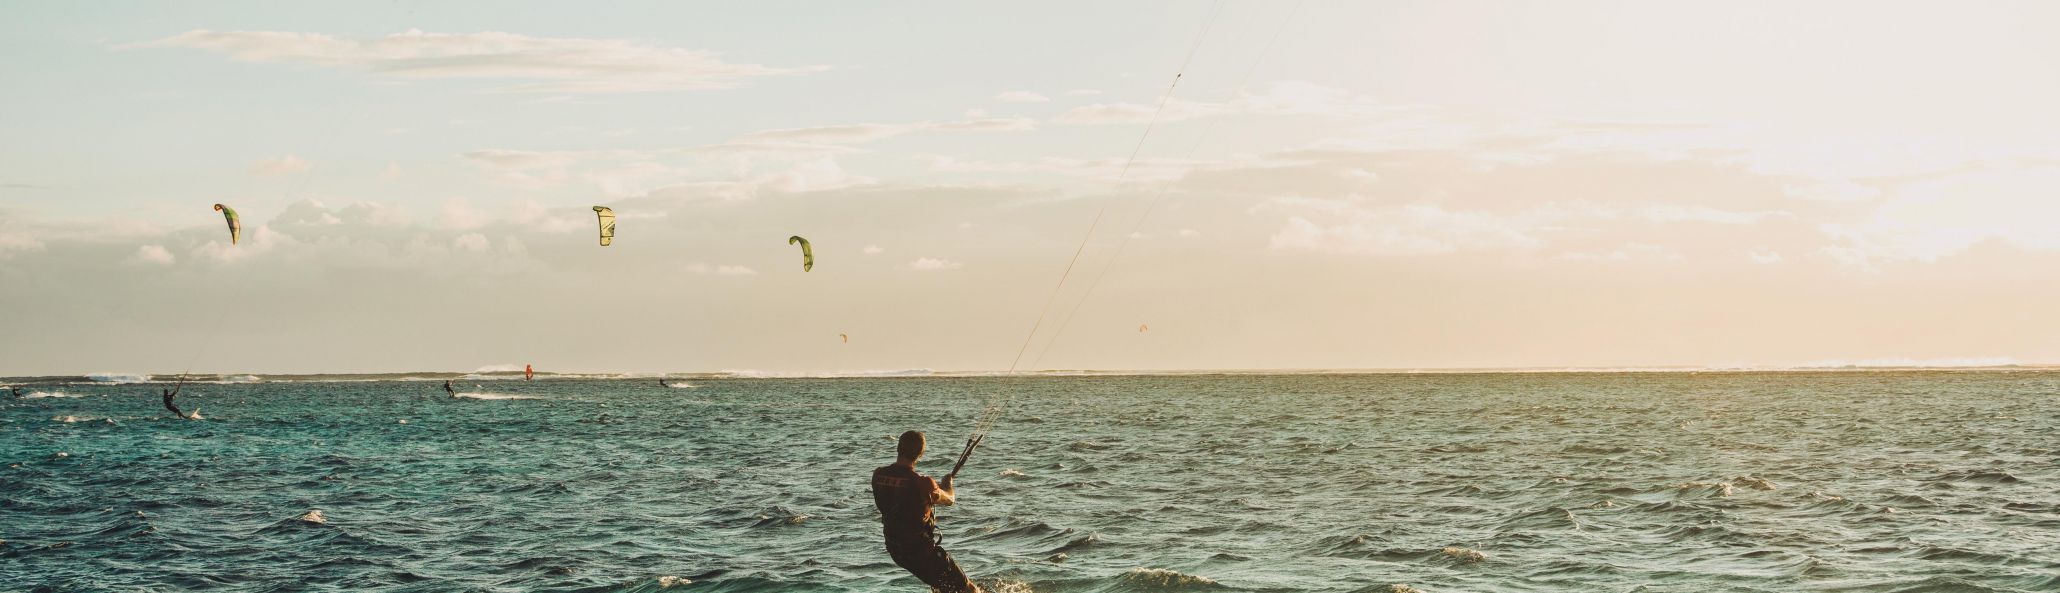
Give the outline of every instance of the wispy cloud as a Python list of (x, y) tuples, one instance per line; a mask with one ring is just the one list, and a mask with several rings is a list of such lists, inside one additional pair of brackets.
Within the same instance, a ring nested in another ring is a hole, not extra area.
[(922, 257), (906, 264), (907, 269), (915, 271), (934, 271), (954, 269), (963, 267), (962, 263), (945, 259)]
[(281, 157), (262, 159), (254, 163), (251, 167), (251, 173), (262, 176), (279, 176), (296, 174), (308, 171), (312, 167), (312, 163), (295, 155), (288, 154)]
[(850, 144), (871, 142), (906, 133), (916, 128), (908, 125), (867, 123), (767, 130), (741, 136), (735, 140), (743, 143), (766, 142), (784, 142), (814, 144)]
[(1284, 226), (1269, 239), (1272, 249), (1363, 255), (1429, 255), (1514, 249), (1532, 249), (1543, 243), (1519, 222), (1481, 211), (1451, 211), (1435, 205), (1413, 205), (1401, 207), (1372, 209), (1345, 207), (1333, 208), (1331, 215), (1314, 219), (1297, 216), (1290, 217)]
[(169, 265), (175, 262), (175, 258), (169, 250), (160, 245), (142, 245), (125, 261), (128, 263), (142, 265)]
[(724, 61), (719, 53), (658, 45), (633, 40), (535, 37), (506, 32), (432, 33), (413, 29), (379, 38), (349, 38), (308, 32), (195, 30), (152, 41), (121, 46), (125, 48), (179, 47), (215, 51), (244, 62), (302, 64), (359, 71), (379, 76), (412, 79), (460, 78), (528, 81), (507, 90), (542, 93), (622, 93), (691, 90), (718, 90), (735, 88), (752, 78), (822, 71), (826, 66), (778, 67)]
[(712, 264), (697, 262), (686, 265), (686, 271), (697, 274), (711, 274), (727, 276), (745, 276), (759, 274), (756, 270), (747, 266), (723, 264)]

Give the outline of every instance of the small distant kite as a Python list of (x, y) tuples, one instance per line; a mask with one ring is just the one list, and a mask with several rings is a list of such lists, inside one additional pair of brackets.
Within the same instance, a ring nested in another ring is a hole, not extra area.
[(1147, 324), (1141, 324), (1138, 329), (1138, 333), (1143, 333), (1149, 331), (1149, 328)]
[(602, 247), (611, 245), (616, 229), (616, 218), (611, 208), (603, 206), (593, 206), (592, 210), (596, 213), (599, 225), (599, 243)]
[(213, 205), (213, 210), (224, 213), (223, 214), (232, 239), (232, 245), (237, 244), (240, 239), (240, 232), (241, 228), (239, 216), (233, 209), (218, 203)]
[(790, 245), (798, 244), (802, 250), (804, 272), (812, 270), (813, 261), (812, 248), (810, 242), (804, 238), (796, 235), (791, 237), (788, 241)]
[(840, 333), (839, 335), (842, 340), (842, 343), (848, 344), (849, 340), (848, 334)]

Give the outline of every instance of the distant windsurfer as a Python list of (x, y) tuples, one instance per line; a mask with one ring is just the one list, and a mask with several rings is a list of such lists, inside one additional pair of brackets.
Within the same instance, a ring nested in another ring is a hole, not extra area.
[(954, 480), (956, 469), (940, 482), (916, 472), (914, 465), (925, 451), (926, 443), (923, 433), (911, 430), (900, 435), (897, 447), (897, 458), (894, 463), (874, 470), (872, 477), (872, 490), (875, 503), (881, 514), (886, 547), (893, 561), (936, 591), (944, 593), (984, 593), (961, 570), (947, 551), (942, 548), (931, 506), (955, 504)]
[(455, 397), (456, 393), (452, 384), (452, 383), (448, 380), (443, 383), (443, 388), (450, 396)]
[(525, 381), (533, 380), (534, 371), (533, 370), (533, 366), (525, 363), (525, 372), (524, 370)]

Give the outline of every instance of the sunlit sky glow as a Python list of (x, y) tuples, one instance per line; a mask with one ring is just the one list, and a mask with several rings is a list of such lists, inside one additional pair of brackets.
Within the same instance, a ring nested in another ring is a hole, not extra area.
[[(1195, 2), (568, 4), (33, 3), (12, 7), (0, 26), (0, 321), (0, 375), (118, 371), (365, 372), (466, 369), (519, 362), (566, 371), (1005, 369), (1098, 208), (1109, 212), (1024, 363), (1033, 368), (1165, 369), (1744, 366), (2060, 362), (2060, 63), (2060, 6), (2051, 3), (1309, 2)], [(1128, 175), (1119, 176), (1174, 71), (1199, 47)], [(621, 216), (615, 246), (595, 246), (594, 204)], [(214, 202), (242, 211), (244, 243), (230, 247)], [(791, 234), (815, 241), (818, 265), (803, 274)]]

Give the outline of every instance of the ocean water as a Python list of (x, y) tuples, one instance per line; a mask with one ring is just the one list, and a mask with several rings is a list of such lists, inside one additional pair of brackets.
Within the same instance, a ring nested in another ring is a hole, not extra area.
[(923, 591), (883, 553), (867, 473), (891, 460), (895, 433), (920, 428), (933, 438), (925, 472), (943, 473), (985, 402), (1005, 396), (1008, 413), (961, 478), (960, 505), (939, 512), (947, 547), (989, 590), (1062, 592), (1231, 591), (1399, 592), (2060, 591), (2060, 372), (1786, 372), (1756, 373), (1365, 374), (692, 379), (693, 388), (661, 388), (651, 379), (464, 380), (453, 399), (434, 381), (269, 381), (254, 377), (186, 387), (181, 404), (202, 406), (203, 421), (169, 419), (152, 386), (108, 378), (40, 378), (0, 407), (0, 591)]

